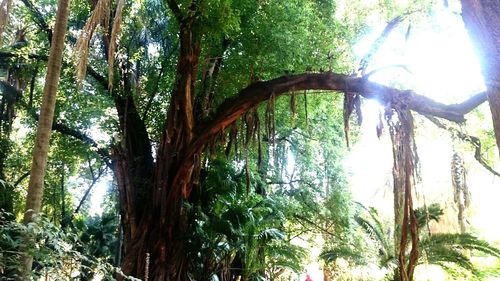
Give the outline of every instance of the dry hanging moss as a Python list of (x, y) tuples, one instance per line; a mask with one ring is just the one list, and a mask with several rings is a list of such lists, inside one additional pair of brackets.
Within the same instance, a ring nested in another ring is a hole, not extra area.
[(454, 201), (457, 206), (458, 210), (457, 218), (460, 228), (461, 234), (466, 232), (464, 213), (470, 204), (470, 194), (466, 180), (466, 171), (463, 159), (458, 153), (459, 152), (454, 152), (451, 163), (451, 171), (452, 183), (454, 195)]
[[(78, 57), (77, 62), (76, 71), (77, 81), (80, 82), (85, 78), (88, 61), (90, 42), (98, 26), (99, 26), (106, 32), (108, 31), (110, 22), (111, 8), (111, 0), (99, 0), (96, 4), (81, 33), (79, 38), (78, 38), (75, 46), (75, 50)], [(115, 15), (113, 22), (109, 41), (108, 58), (108, 85), (109, 89), (112, 89), (113, 74), (113, 66), (115, 57), (118, 38), (121, 32), (121, 25), (123, 17), (124, 0), (117, 0)]]
[(118, 0), (115, 16), (112, 27), (111, 37), (109, 46), (108, 57), (108, 87), (111, 91), (113, 84), (113, 67), (116, 50), (118, 37), (121, 32), (121, 25), (123, 16), (124, 0)]
[(99, 0), (95, 6), (93, 11), (91, 15), (88, 19), (77, 41), (75, 46), (75, 50), (78, 55), (76, 71), (77, 80), (80, 82), (83, 80), (86, 74), (86, 69), (88, 60), (89, 50), (90, 41), (97, 27), (100, 25), (105, 29), (107, 29), (109, 23), (110, 15), (110, 0)]
[(3, 0), (0, 4), (0, 46), (2, 42), (2, 36), (6, 26), (8, 23), (8, 19), (9, 17), (11, 4), (12, 0)]

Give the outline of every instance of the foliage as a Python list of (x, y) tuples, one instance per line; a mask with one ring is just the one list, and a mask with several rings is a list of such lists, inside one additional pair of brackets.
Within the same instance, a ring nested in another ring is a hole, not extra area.
[[(440, 266), (453, 276), (463, 276), (468, 274), (477, 275), (495, 274), (499, 273), (492, 269), (488, 272), (484, 272), (475, 266), (470, 257), (478, 254), (500, 258), (500, 250), (486, 241), (480, 239), (469, 233), (428, 233), (422, 229), (431, 220), (438, 221), (443, 212), (438, 204), (432, 204), (425, 208), (419, 208), (415, 210), (417, 218), (420, 236), (419, 241), (419, 250), (420, 254), (418, 264), (431, 264)], [(381, 218), (377, 211), (373, 208), (366, 209), (365, 214), (356, 216), (356, 221), (370, 239), (371, 241), (375, 242), (378, 248), (377, 258), (379, 268), (388, 268), (391, 273), (397, 266), (397, 260), (394, 254), (394, 250), (392, 232), (386, 225), (391, 225), (382, 222)], [(361, 254), (360, 252), (354, 252), (349, 249), (338, 248), (332, 251), (324, 252), (322, 256), (327, 262), (333, 262), (339, 258), (349, 259), (357, 256)]]
[(277, 200), (282, 200), (274, 196), (264, 197), (254, 193), (247, 193), (243, 171), (238, 171), (223, 159), (214, 159), (208, 169), (204, 184), (199, 190), (199, 194), (194, 195), (194, 201), (186, 204), (190, 211), (193, 230), (188, 242), (192, 265), (192, 272), (198, 280), (203, 280), (213, 274), (223, 275), (228, 269), (231, 276), (241, 275), (250, 278), (264, 277), (265, 272), (275, 275), (283, 269), (289, 269), (297, 272), (301, 270), (301, 261), (304, 254), (304, 249), (290, 244), (283, 230), (284, 222), (286, 218), (280, 208), (281, 204)]
[[(111, 278), (114, 271), (113, 267), (97, 259), (94, 256), (81, 254), (77, 249), (82, 245), (75, 233), (67, 232), (63, 231), (51, 223), (48, 218), (42, 215), (37, 217), (35, 221), (26, 225), (12, 221), (3, 222), (0, 228), (0, 272), (2, 272), (2, 276), (1, 280), (15, 280), (20, 268), (24, 251), (33, 256), (35, 261), (34, 268), (31, 277), (36, 279), (43, 275), (47, 275), (58, 280), (67, 280), (74, 276), (79, 268), (79, 264), (85, 262), (92, 265), (94, 272)], [(3, 221), (6, 214), (1, 212), (0, 221)]]

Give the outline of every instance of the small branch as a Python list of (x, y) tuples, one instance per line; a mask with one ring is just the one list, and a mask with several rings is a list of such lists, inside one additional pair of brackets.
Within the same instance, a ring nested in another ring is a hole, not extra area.
[(88, 65), (86, 70), (88, 74), (94, 78), (103, 88), (107, 90), (108, 88), (108, 79), (100, 74), (98, 72)]
[(400, 68), (404, 70), (409, 73), (412, 73), (407, 66), (407, 65), (402, 64), (398, 64), (396, 65), (389, 65), (379, 68), (375, 69), (368, 73), (363, 76), (366, 80), (367, 79), (375, 74), (390, 68)]
[[(90, 192), (97, 182), (106, 169), (100, 169), (96, 177), (93, 177), (92, 182), (88, 188), (87, 189), (80, 201), (79, 204), (73, 213), (73, 215), (77, 214), (80, 210), (83, 205), (83, 204), (90, 193)], [(90, 166), (90, 163), (89, 164)]]
[(154, 86), (154, 90), (151, 91), (151, 94), (146, 106), (143, 112), (142, 116), (142, 120), (146, 123), (146, 118), (148, 113), (150, 109), (155, 96), (156, 96), (158, 89), (160, 80), (162, 77), (164, 73), (168, 61), (172, 56), (178, 49), (178, 46), (177, 46), (171, 50), (164, 60), (162, 64)]
[(30, 175), (30, 171), (29, 171), (24, 174), (14, 182), (13, 186), (17, 186), (18, 185), (26, 178)]
[(175, 0), (168, 0), (166, 1), (168, 5), (168, 6), (172, 12), (174, 16), (178, 22), (178, 23), (182, 23), (181, 22), (183, 18), (181, 11), (178, 5)]
[(42, 30), (47, 34), (49, 43), (50, 44), (52, 40), (52, 31), (50, 28), (41, 12), (33, 5), (30, 0), (21, 0), (27, 8), (33, 17), (35, 22), (40, 28)]
[[(103, 159), (103, 160), (109, 168), (112, 168), (111, 158), (107, 150), (103, 148), (100, 148), (96, 141), (89, 137), (85, 134), (62, 123), (58, 122), (53, 122), (52, 129), (60, 133), (65, 135), (70, 136), (83, 142), (87, 144), (96, 149), (96, 151)], [(38, 121), (39, 115), (33, 108), (28, 106), (22, 99), (17, 98), (20, 105), (25, 108), (28, 113), (36, 120)], [(21, 96), (21, 92), (11, 86), (10, 90), (14, 91), (16, 96), (19, 97)], [(8, 84), (2, 83), (3, 86), (9, 86)]]
[(480, 164), (487, 170), (495, 176), (500, 177), (500, 173), (495, 170), (486, 162), (482, 156), (481, 149), (481, 142), (479, 138), (464, 133), (452, 127), (446, 125), (436, 118), (429, 116), (424, 116), (428, 119), (438, 127), (442, 129), (446, 130), (460, 138), (462, 140), (470, 143), (475, 149), (474, 157), (478, 162)]
[(91, 160), (90, 157), (89, 158), (87, 154), (87, 160), (89, 169), (92, 179), (96, 178), (95, 177), (95, 174), (93, 169), (92, 166)]
[(360, 64), (358, 71), (361, 75), (364, 75), (373, 57), (384, 43), (387, 39), (391, 32), (403, 21), (405, 17), (409, 13), (402, 15), (396, 17), (387, 23), (387, 24), (380, 36), (375, 40), (367, 54), (361, 59)]

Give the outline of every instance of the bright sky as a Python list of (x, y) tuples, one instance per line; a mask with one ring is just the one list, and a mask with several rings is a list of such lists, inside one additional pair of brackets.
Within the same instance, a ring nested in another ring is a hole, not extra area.
[[(433, 17), (431, 22), (415, 25), (408, 41), (405, 40), (405, 34), (393, 33), (377, 55), (371, 68), (376, 69), (389, 65), (406, 65), (411, 74), (400, 68), (392, 68), (374, 75), (371, 80), (390, 85), (398, 83), (406, 88), (410, 87), (416, 92), (445, 103), (458, 103), (485, 89), (478, 62), (459, 13), (440, 8)], [(388, 215), (392, 215), (392, 154), (388, 131), (379, 141), (375, 132), (376, 123), (379, 106), (372, 100), (364, 103), (364, 123), (362, 127), (360, 142), (354, 146), (346, 162), (351, 173), (350, 182), (355, 199), (368, 206), (376, 207)], [(452, 152), (452, 144), (448, 133), (435, 129), (418, 130), (417, 145), (421, 165), (423, 181), (417, 188), (417, 200), (426, 200), (427, 204), (434, 202), (451, 205), (453, 193), (451, 183), (450, 165)], [(464, 155), (468, 172), (468, 184), (472, 194), (472, 205), (468, 220), (470, 229), (488, 240), (500, 241), (500, 225), (491, 223), (492, 215), (496, 216), (500, 211), (500, 206), (492, 199), (499, 198), (500, 194), (499, 186), (500, 180), (484, 170), (473, 158), (473, 152)], [(358, 44), (355, 50), (359, 57), (363, 56), (385, 26), (381, 26)], [(483, 107), (486, 120), (488, 120), (489, 109)], [(451, 220), (457, 218), (452, 214)], [(438, 280), (436, 276), (431, 280)]]
[[(407, 42), (404, 33), (393, 32), (375, 57), (371, 66), (371, 70), (393, 65), (405, 65), (411, 73), (401, 68), (388, 68), (377, 73), (370, 78), (374, 81), (388, 85), (403, 84), (405, 89), (411, 88), (416, 92), (446, 103), (459, 102), (476, 93), (485, 90), (479, 66), (460, 16), (452, 12), (442, 9), (437, 11), (430, 22), (420, 23), (412, 28), (412, 32)], [(369, 182), (362, 184), (363, 179), (377, 179), (381, 185), (390, 185), (392, 180), (391, 170), (392, 164), (392, 157), (389, 138), (377, 139), (375, 132), (376, 122), (379, 110), (378, 102), (373, 101), (364, 101), (364, 122), (360, 141), (352, 151), (348, 162), (353, 172), (353, 181), (358, 185), (371, 186)], [(367, 36), (356, 46), (355, 51), (358, 57), (362, 57), (369, 49), (372, 43), (380, 34), (385, 26), (381, 26)], [(437, 145), (444, 141), (444, 146), (450, 147), (449, 140), (440, 138), (432, 138), (432, 145), (427, 148), (420, 147), (419, 152), (423, 153), (428, 150), (435, 154)], [(452, 152), (442, 151), (445, 157)], [(364, 192), (365, 196), (377, 195)], [(434, 161), (436, 165), (444, 164), (438, 161)], [(360, 176), (357, 171), (364, 174)]]

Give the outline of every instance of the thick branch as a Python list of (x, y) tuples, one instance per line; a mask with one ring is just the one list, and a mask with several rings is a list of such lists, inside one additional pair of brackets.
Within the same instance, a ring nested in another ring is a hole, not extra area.
[(487, 93), (485, 92), (481, 92), (471, 97), (465, 101), (459, 104), (450, 105), (451, 109), (464, 115), (468, 113), (480, 105), (487, 100)]
[[(91, 76), (105, 89), (109, 88), (108, 87), (107, 77), (104, 76), (100, 74), (94, 69), (89, 65), (87, 65), (87, 73)], [(4, 59), (17, 58), (22, 58), (22, 55), (20, 54), (10, 52), (0, 51), (0, 62)], [(30, 54), (28, 54), (28, 58), (41, 61), (47, 61), (48, 57), (44, 55)], [(66, 68), (69, 64), (63, 64)]]
[[(85, 201), (90, 193), (92, 189), (100, 178), (106, 169), (100, 169), (98, 174), (97, 175), (97, 176), (92, 175), (92, 181), (91, 183), (85, 192), (79, 203), (77, 207), (74, 211), (72, 215), (73, 216), (76, 214), (78, 214)], [(89, 166), (90, 168), (90, 163)]]
[(174, 16), (179, 23), (181, 22), (183, 17), (180, 9), (178, 5), (175, 0), (168, 0), (166, 1), (168, 5), (168, 6), (174, 15)]
[(368, 99), (376, 99), (381, 103), (396, 108), (408, 108), (421, 114), (434, 116), (457, 122), (465, 122), (464, 113), (471, 110), (471, 105), (477, 104), (482, 100), (480, 95), (473, 96), (474, 102), (466, 101), (460, 104), (448, 105), (437, 102), (427, 97), (417, 94), (412, 91), (392, 88), (360, 78), (329, 72), (322, 73), (310, 73), (280, 77), (272, 80), (253, 83), (241, 91), (236, 97), (228, 99), (221, 104), (215, 116), (210, 122), (198, 125), (195, 131), (197, 135), (186, 152), (184, 160), (180, 166), (174, 182), (189, 174), (194, 160), (194, 155), (199, 154), (207, 143), (249, 110), (272, 97), (276, 97), (290, 91), (311, 90), (320, 90), (348, 92), (355, 92)]
[(51, 42), (52, 40), (52, 31), (41, 12), (36, 8), (30, 0), (21, 0), (27, 8), (33, 17), (37, 25), (46, 33), (48, 37), (48, 41)]

